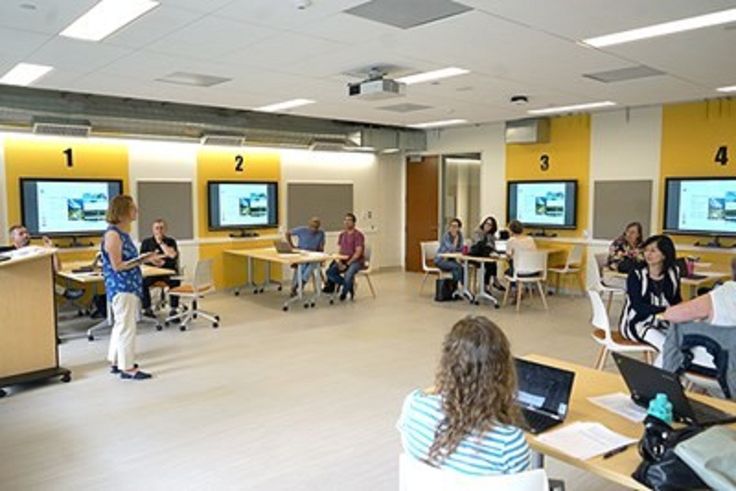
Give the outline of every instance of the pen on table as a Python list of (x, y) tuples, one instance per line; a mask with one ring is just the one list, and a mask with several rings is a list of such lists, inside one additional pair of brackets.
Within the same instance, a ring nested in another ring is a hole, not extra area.
[(626, 444), (619, 447), (613, 449), (607, 452), (603, 455), (603, 459), (607, 459), (612, 457), (618, 454), (623, 452), (631, 446), (631, 444)]

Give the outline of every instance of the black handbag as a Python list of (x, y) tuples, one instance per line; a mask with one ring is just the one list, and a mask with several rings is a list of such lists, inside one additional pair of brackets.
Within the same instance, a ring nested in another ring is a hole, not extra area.
[(451, 279), (447, 278), (437, 279), (436, 284), (435, 301), (441, 302), (453, 300), (453, 295), (457, 287), (457, 282)]
[(475, 257), (489, 257), (492, 251), (492, 247), (487, 243), (483, 241), (479, 241), (471, 246), (469, 250), (469, 255)]
[(645, 427), (644, 435), (640, 441), (638, 449), (643, 460), (632, 475), (637, 481), (656, 491), (705, 490), (710, 489), (689, 466), (676, 455), (674, 449), (680, 443), (700, 433), (705, 428), (694, 426), (690, 426), (676, 430), (658, 418), (648, 415), (644, 421)]

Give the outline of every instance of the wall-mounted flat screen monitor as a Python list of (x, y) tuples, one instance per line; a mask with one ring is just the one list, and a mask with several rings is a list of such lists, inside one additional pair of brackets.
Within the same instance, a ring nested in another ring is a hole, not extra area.
[(88, 179), (63, 179), (21, 178), (20, 184), (22, 222), (32, 236), (90, 236), (101, 235), (107, 228), (106, 216), (109, 200), (113, 197), (122, 193), (122, 180)]
[(210, 230), (216, 230), (278, 227), (278, 182), (216, 181), (208, 181), (208, 221)]
[(507, 189), (507, 221), (518, 220), (526, 227), (530, 227), (546, 229), (576, 229), (577, 181), (573, 180), (563, 181), (509, 181)]
[(667, 178), (665, 184), (665, 199), (664, 226), (665, 232), (676, 234), (728, 236), (736, 236), (736, 178)]

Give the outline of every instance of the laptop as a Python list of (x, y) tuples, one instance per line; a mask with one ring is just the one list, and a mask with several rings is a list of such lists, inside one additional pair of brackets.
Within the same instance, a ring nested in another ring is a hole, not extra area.
[(494, 248), (497, 253), (500, 254), (505, 254), (507, 250), (507, 241), (496, 241), (494, 244)]
[(273, 244), (276, 250), (280, 254), (300, 254), (300, 251), (296, 250), (292, 246), (288, 241), (284, 240), (274, 240)]
[(518, 391), (516, 403), (520, 407), (527, 424), (526, 429), (535, 435), (562, 423), (567, 416), (575, 373), (570, 371), (517, 358), (515, 360), (518, 383)]
[(674, 418), (678, 421), (706, 426), (736, 422), (736, 415), (727, 413), (707, 404), (688, 398), (685, 394), (678, 375), (631, 358), (612, 352), (613, 356), (617, 366), (631, 394), (631, 398), (638, 405), (648, 409), (649, 401), (655, 397), (657, 393), (664, 393), (672, 404)]

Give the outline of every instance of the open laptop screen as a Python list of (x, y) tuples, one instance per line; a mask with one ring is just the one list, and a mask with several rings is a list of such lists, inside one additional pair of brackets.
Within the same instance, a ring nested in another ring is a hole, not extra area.
[(564, 417), (567, 413), (574, 377), (575, 373), (565, 370), (516, 358), (515, 358), (518, 383), (518, 393), (517, 400), (522, 407), (541, 410), (546, 413)]

